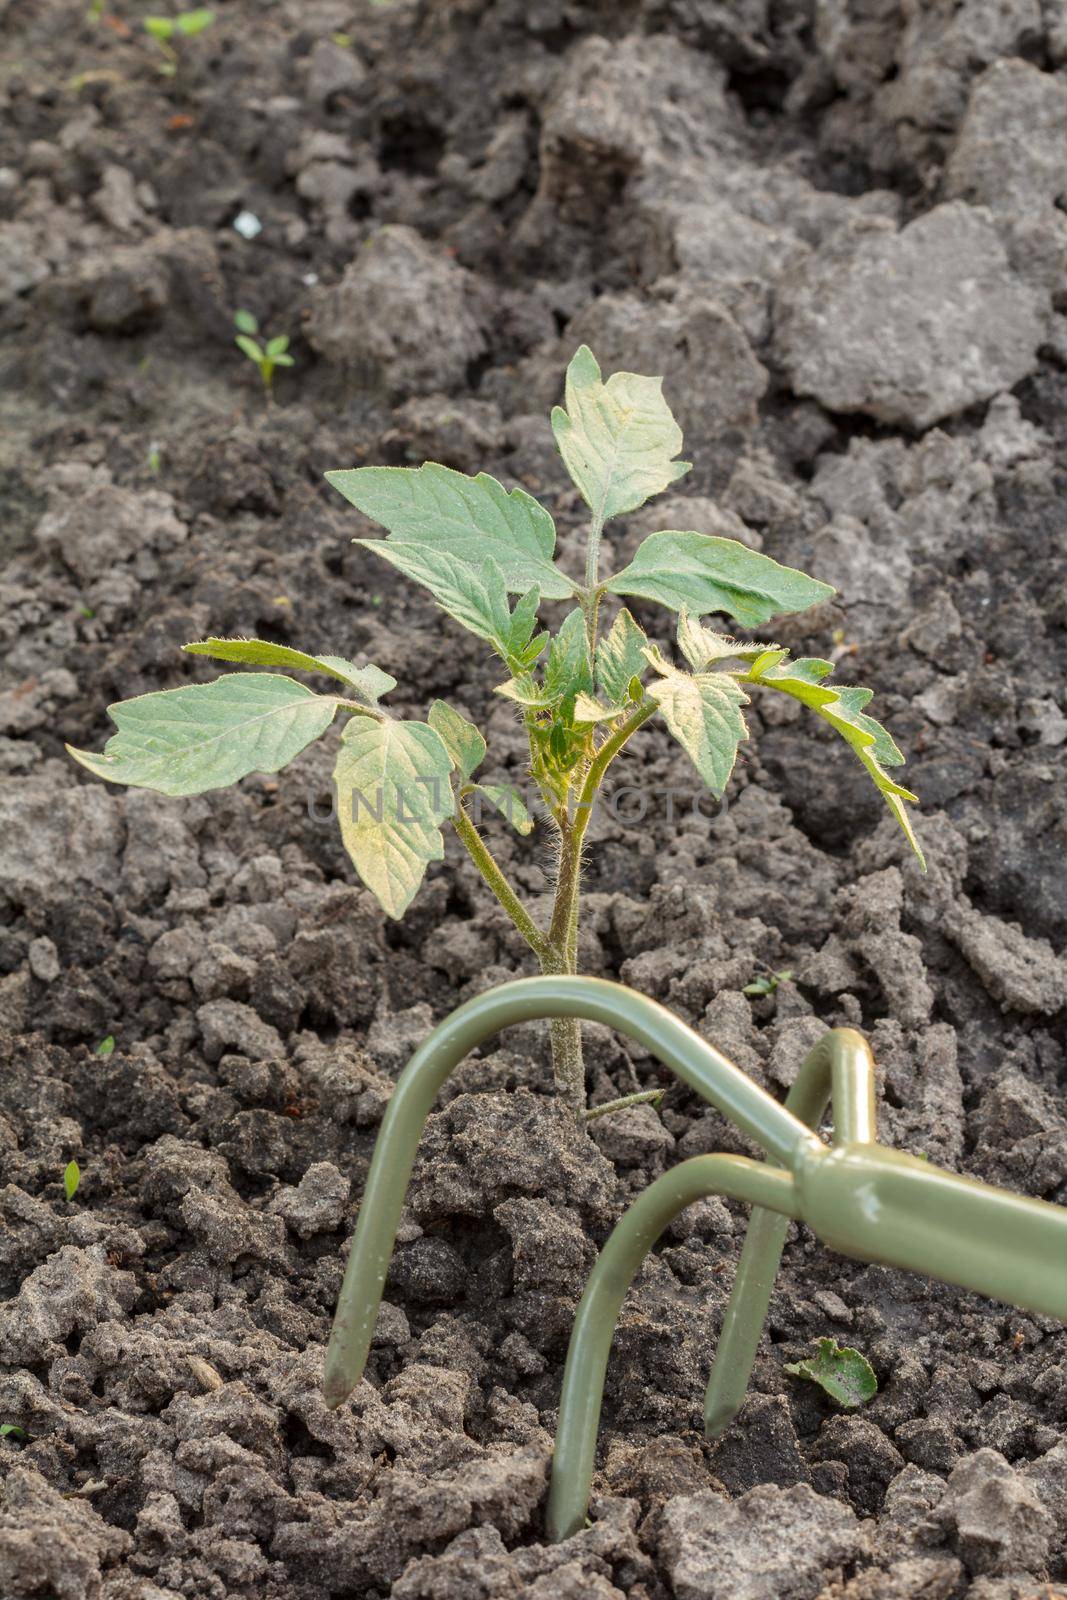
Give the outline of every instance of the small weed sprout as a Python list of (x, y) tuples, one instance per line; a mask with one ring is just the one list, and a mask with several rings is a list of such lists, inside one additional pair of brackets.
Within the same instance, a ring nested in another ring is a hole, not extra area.
[(260, 344), (254, 336), (260, 333), (258, 322), (254, 315), (246, 310), (237, 310), (234, 320), (238, 332), (234, 340), (240, 350), (257, 366), (268, 402), (273, 402), (273, 380), (275, 367), (290, 367), (294, 365), (294, 358), (288, 354), (290, 339), (288, 335), (279, 335)]
[[(510, 785), (477, 776), (487, 758), (486, 739), (461, 711), (437, 699), (423, 721), (402, 718), (380, 703), (397, 681), (379, 667), (254, 639), (209, 638), (183, 647), (195, 655), (283, 671), (239, 672), (204, 683), (148, 694), (108, 708), (117, 729), (101, 754), (71, 749), (71, 755), (97, 777), (178, 797), (229, 785), (252, 772), (275, 773), (344, 716), (333, 779), (342, 841), (360, 877), (389, 917), (402, 918), (432, 862), (444, 857), (443, 825), (450, 822), (486, 884), (547, 976), (577, 972), (581, 883), (587, 831), (608, 770), (646, 722), (659, 716), (714, 795), (723, 796), (747, 729), (743, 711), (756, 694), (784, 695), (808, 708), (851, 747), (922, 861), (905, 805), (916, 798), (891, 775), (904, 759), (888, 732), (866, 712), (871, 690), (831, 682), (831, 660), (794, 656), (779, 644), (728, 638), (702, 619), (724, 613), (747, 629), (761, 629), (774, 615), (800, 612), (829, 600), (832, 587), (731, 539), (673, 528), (651, 533), (624, 567), (602, 576), (603, 532), (608, 521), (637, 509), (690, 470), (678, 457), (683, 437), (655, 378), (619, 371), (605, 382), (591, 350), (581, 347), (566, 371), (565, 405), (551, 413), (556, 444), (590, 514), (583, 576), (572, 575), (553, 560), (557, 532), (548, 511), (522, 487), (508, 490), (485, 472), (472, 477), (430, 461), (417, 468), (368, 466), (326, 473), (331, 486), (390, 536), (356, 542), (429, 591), (442, 610), (502, 661), (505, 673), (495, 692), (511, 706), (528, 740), (528, 768), (555, 854), (554, 899), (546, 919), (534, 913), (493, 856), (472, 806), (484, 799), (524, 835), (534, 826), (523, 797)], [(587, 1116), (580, 1022), (560, 1017), (549, 1024), (555, 1086), (579, 1118)], [(679, 664), (624, 607), (602, 628), (604, 606), (617, 598), (655, 605), (674, 615)], [(285, 364), (276, 340), (262, 349), (242, 330), (237, 341), (252, 360)], [(544, 601), (570, 603), (554, 630), (538, 625)], [(295, 671), (333, 680), (329, 689), (317, 693), (289, 674)], [(655, 1098), (655, 1092), (622, 1097), (611, 1109)]]
[(165, 59), (159, 64), (159, 71), (166, 76), (175, 76), (180, 59), (171, 42), (177, 38), (195, 36), (210, 27), (215, 22), (215, 11), (205, 8), (201, 8), (171, 16), (147, 15), (143, 20), (144, 30), (156, 43)]
[(781, 983), (792, 980), (794, 975), (791, 969), (785, 969), (781, 971), (756, 977), (753, 981), (743, 987), (742, 994), (754, 997), (764, 997), (774, 994)]
[(81, 1172), (78, 1163), (72, 1159), (65, 1168), (63, 1176), (65, 1194), (68, 1202), (73, 1200), (80, 1184)]
[(877, 1379), (872, 1367), (865, 1357), (854, 1348), (838, 1346), (833, 1338), (825, 1337), (819, 1339), (816, 1356), (793, 1363), (785, 1363), (783, 1370), (788, 1374), (817, 1384), (837, 1403), (847, 1409), (857, 1408), (871, 1400), (877, 1392)]

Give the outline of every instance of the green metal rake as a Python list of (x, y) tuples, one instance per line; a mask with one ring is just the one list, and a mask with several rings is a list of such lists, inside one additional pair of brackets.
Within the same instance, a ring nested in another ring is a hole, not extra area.
[[(606, 1024), (635, 1039), (765, 1150), (768, 1162), (722, 1154), (693, 1157), (665, 1173), (628, 1207), (593, 1267), (577, 1313), (564, 1374), (547, 1518), (552, 1541), (570, 1537), (585, 1521), (607, 1362), (615, 1324), (632, 1279), (667, 1224), (703, 1195), (721, 1195), (749, 1202), (753, 1209), (707, 1390), (704, 1421), (709, 1437), (721, 1435), (736, 1413), (746, 1392), (790, 1219), (803, 1220), (823, 1243), (847, 1256), (916, 1271), (1067, 1322), (1067, 1209), (979, 1183), (876, 1143), (873, 1063), (867, 1042), (851, 1028), (830, 1030), (806, 1058), (782, 1106), (666, 1008), (622, 985), (586, 977), (542, 976), (506, 983), (458, 1007), (418, 1048), (397, 1083), (376, 1144), (327, 1351), (323, 1391), (331, 1407), (343, 1402), (363, 1374), (419, 1138), (439, 1088), (468, 1052), (504, 1026), (535, 1019), (575, 1017)], [(832, 1106), (833, 1144), (827, 1146), (815, 1132)]]

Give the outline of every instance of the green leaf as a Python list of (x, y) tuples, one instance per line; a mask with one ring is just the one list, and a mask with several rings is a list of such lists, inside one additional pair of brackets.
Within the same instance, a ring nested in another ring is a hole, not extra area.
[(359, 667), (344, 658), (328, 655), (314, 656), (283, 645), (256, 639), (223, 639), (212, 637), (205, 640), (188, 643), (182, 647), (184, 652), (232, 662), (261, 665), (272, 665), (322, 673), (338, 678), (356, 691), (359, 698), (369, 705), (376, 705), (382, 696), (396, 687), (396, 680), (372, 664)]
[(507, 819), (520, 835), (527, 836), (532, 832), (534, 825), (519, 791), (512, 786), (480, 783), (474, 786), (475, 790), (485, 795), (492, 805)]
[(571, 701), (580, 692), (591, 692), (593, 688), (593, 675), (584, 615), (581, 609), (576, 606), (565, 618), (556, 635), (551, 641), (544, 671), (544, 690), (551, 704), (555, 705)]
[(573, 717), (575, 722), (591, 724), (613, 720), (619, 715), (620, 708), (607, 706), (588, 694), (581, 691), (575, 698)]
[[(519, 672), (508, 682), (497, 687), (496, 692), (530, 710), (558, 710), (563, 717), (589, 723), (613, 717), (618, 711), (603, 706), (593, 698), (593, 670), (584, 615), (577, 606), (565, 618), (550, 645), (544, 668), (543, 683), (539, 684), (529, 671)], [(622, 632), (621, 628), (614, 641), (617, 647)], [(581, 713), (576, 709), (581, 703)]]
[(175, 24), (173, 20), (159, 16), (146, 16), (143, 20), (143, 25), (147, 33), (156, 39), (169, 40), (175, 32)]
[(521, 487), (510, 492), (485, 472), (474, 478), (430, 461), (417, 468), (369, 467), (327, 472), (326, 480), (366, 515), (390, 530), (389, 550), (403, 545), (445, 552), (474, 571), (479, 570), (486, 555), (491, 555), (501, 570), (508, 593), (525, 593), (535, 584), (546, 599), (566, 598), (575, 592), (575, 585), (552, 561), (556, 534), (551, 515)]
[(646, 656), (661, 677), (649, 686), (649, 693), (657, 702), (671, 732), (688, 754), (702, 779), (716, 796), (722, 796), (734, 766), (738, 744), (748, 733), (740, 708), (749, 701), (733, 677), (722, 673), (688, 675), (668, 664), (656, 651), (649, 649)]
[(528, 671), (517, 675), (505, 683), (495, 687), (494, 692), (530, 710), (548, 710), (552, 708), (554, 701)]
[(783, 1369), (788, 1374), (816, 1383), (842, 1407), (856, 1408), (871, 1400), (877, 1391), (877, 1380), (871, 1365), (861, 1353), (850, 1347), (839, 1347), (833, 1338), (819, 1338), (816, 1357), (786, 1364)]
[(582, 345), (567, 366), (564, 408), (555, 407), (550, 418), (556, 442), (569, 473), (591, 510), (596, 527), (618, 514), (636, 509), (690, 470), (690, 463), (673, 460), (682, 448), (682, 433), (662, 395), (662, 379), (618, 371), (603, 384), (599, 366), (589, 347)]
[(864, 711), (874, 691), (860, 687), (829, 685), (823, 681), (833, 672), (833, 663), (822, 658), (801, 658), (790, 662), (785, 650), (768, 651), (753, 664), (746, 680), (784, 692), (808, 706), (840, 734), (854, 750), (906, 836), (925, 872), (925, 859), (903, 802), (917, 803), (917, 797), (890, 777), (884, 768), (901, 766), (905, 759), (886, 729)]
[(551, 635), (547, 630), (543, 631), (535, 635), (520, 653), (520, 659), (524, 665), (531, 666), (535, 663), (551, 639)]
[(452, 762), (444, 743), (431, 726), (420, 722), (379, 721), (360, 716), (346, 724), (334, 772), (342, 839), (359, 875), (388, 916), (401, 918), (421, 884), (428, 862), (443, 859), (444, 847), (439, 824), (452, 813), (453, 803), (450, 780)]
[(430, 706), (427, 717), (428, 724), (439, 736), (463, 782), (467, 782), (485, 759), (487, 748), (485, 740), (475, 725), (441, 700), (435, 700)]
[(714, 662), (733, 660), (753, 662), (774, 653), (776, 647), (762, 643), (746, 644), (707, 629), (683, 607), (678, 618), (677, 641), (681, 652), (694, 672), (701, 672)]
[(296, 364), (294, 358), (290, 355), (282, 353), (271, 358), (275, 366), (284, 367), (291, 367)]
[(209, 27), (215, 21), (215, 14), (213, 10), (203, 8), (180, 14), (175, 20), (176, 26), (184, 36), (194, 36)]
[(648, 643), (647, 636), (624, 607), (615, 619), (610, 630), (598, 644), (596, 652), (596, 678), (598, 687), (613, 707), (622, 707), (630, 697), (630, 686), (634, 677), (640, 678), (646, 668), (645, 648)]
[(110, 1057), (114, 1051), (116, 1042), (114, 1036), (108, 1035), (97, 1044), (94, 1050), (94, 1054), (102, 1058)]
[(376, 706), (381, 698), (397, 686), (395, 679), (372, 663), (356, 666), (345, 658), (328, 655), (322, 655), (315, 658), (323, 669), (332, 672), (350, 685), (355, 692), (355, 697), (369, 706)]
[(235, 342), (242, 352), (258, 365), (266, 359), (264, 351), (255, 340), (242, 334), (238, 334), (235, 338)]
[(18, 1425), (10, 1423), (4, 1423), (0, 1425), (0, 1437), (10, 1437), (14, 1439), (23, 1439), (28, 1437), (27, 1431)]
[(265, 352), (268, 357), (277, 359), (288, 350), (291, 338), (287, 335), (279, 335), (269, 340), (266, 345)]
[(440, 607), (463, 626), (487, 642), (510, 663), (516, 660), (515, 646), (525, 627), (528, 611), (525, 595), (512, 614), (509, 610), (505, 580), (493, 557), (486, 556), (476, 570), (443, 548), (414, 542), (381, 539), (356, 542), (389, 562), (409, 577), (429, 590)]
[(64, 1170), (63, 1179), (66, 1198), (68, 1202), (72, 1201), (77, 1191), (80, 1181), (81, 1174), (80, 1169), (76, 1161), (72, 1160)]
[(244, 309), (240, 309), (235, 312), (234, 323), (239, 332), (246, 335), (255, 335), (258, 331), (258, 321), (252, 313)]
[(678, 611), (684, 607), (695, 615), (724, 611), (745, 626), (758, 626), (774, 614), (798, 612), (824, 600), (835, 592), (832, 587), (792, 568), (788, 568), (734, 540), (685, 531), (666, 530), (652, 534), (641, 544), (631, 564), (607, 581), (606, 587), (615, 594), (639, 596)]
[(330, 726), (338, 705), (337, 697), (320, 696), (301, 684), (279, 675), (236, 673), (212, 682), (144, 695), (107, 708), (118, 730), (108, 741), (102, 755), (67, 747), (69, 754), (98, 777), (136, 787), (146, 787), (171, 796), (189, 795), (232, 784), (252, 772), (272, 773), (284, 766)]
[(551, 636), (546, 631), (531, 638), (536, 623), (541, 597), (539, 587), (534, 586), (517, 601), (509, 620), (505, 638), (506, 647), (505, 660), (521, 662), (523, 666), (533, 665)]

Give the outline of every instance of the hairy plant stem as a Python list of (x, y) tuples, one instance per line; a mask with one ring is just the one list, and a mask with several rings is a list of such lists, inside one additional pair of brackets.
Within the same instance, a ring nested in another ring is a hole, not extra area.
[(589, 536), (587, 547), (585, 580), (587, 589), (592, 592), (596, 589), (599, 564), (599, 555), (604, 518), (595, 511), (590, 523)]
[[(565, 815), (559, 819), (560, 833), (556, 890), (552, 917), (547, 938), (547, 950), (541, 961), (542, 972), (547, 975), (574, 975), (577, 968), (577, 940), (581, 866), (581, 842)], [(580, 1022), (573, 1018), (555, 1018), (550, 1023), (553, 1075), (557, 1090), (578, 1118), (583, 1117), (585, 1109), (585, 1081)]]
[[(495, 861), (464, 808), (461, 790), (452, 820), (477, 869), (507, 914), (538, 958), (542, 973), (551, 977), (577, 974), (580, 894), (583, 842), (607, 768), (635, 731), (655, 712), (655, 703), (651, 700), (635, 708), (576, 773), (570, 797), (561, 800), (550, 788), (551, 781), (538, 756), (533, 712), (523, 715), (530, 741), (531, 769), (558, 830), (557, 876), (552, 914), (548, 932), (543, 932), (534, 922)], [(549, 1021), (553, 1075), (557, 1091), (579, 1121), (657, 1099), (661, 1091), (633, 1094), (587, 1111), (581, 1027), (578, 1019), (559, 1017)], [(595, 652), (600, 596), (597, 577), (602, 520), (595, 515), (591, 524), (586, 567), (586, 588), (579, 595), (590, 652)]]
[(452, 819), (455, 828), (481, 875), (515, 926), (542, 962), (548, 950), (548, 942), (527, 911), (507, 880), (467, 814), (461, 800), (457, 800)]
[(650, 698), (634, 710), (630, 715), (602, 745), (590, 763), (583, 782), (575, 809), (575, 829), (579, 850), (608, 767), (630, 738), (656, 711), (657, 703)]
[(589, 589), (581, 591), (579, 595), (579, 602), (585, 620), (586, 632), (590, 655), (592, 660), (596, 647), (597, 631), (600, 600), (602, 590), (595, 586)]
[[(560, 831), (560, 866), (552, 923), (547, 935), (536, 925), (491, 854), (459, 799), (452, 818), (453, 824), (484, 881), (539, 960), (542, 973), (549, 975), (568, 975), (576, 973), (577, 949), (577, 919), (580, 875), (580, 849), (571, 845), (572, 830)], [(580, 1025), (576, 1019), (556, 1018), (549, 1023), (554, 1081), (558, 1092), (579, 1119), (585, 1113), (585, 1087)]]

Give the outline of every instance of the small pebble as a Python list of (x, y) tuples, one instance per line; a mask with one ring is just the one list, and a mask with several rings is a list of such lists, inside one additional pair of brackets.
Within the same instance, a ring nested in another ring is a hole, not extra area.
[(32, 975), (44, 984), (54, 982), (60, 975), (60, 965), (57, 949), (53, 941), (44, 935), (31, 941), (28, 952), (29, 965)]

